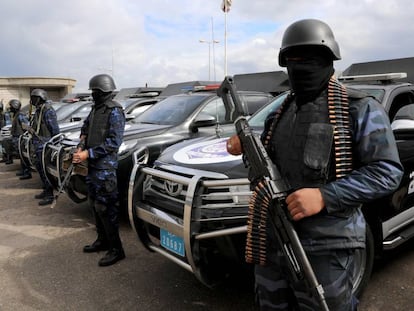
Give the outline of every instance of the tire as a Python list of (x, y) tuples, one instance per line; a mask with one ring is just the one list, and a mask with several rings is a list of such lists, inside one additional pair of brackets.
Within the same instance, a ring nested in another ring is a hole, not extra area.
[(353, 273), (353, 294), (357, 297), (361, 296), (369, 281), (371, 275), (374, 262), (374, 241), (372, 233), (370, 228), (367, 223), (366, 230), (366, 245), (365, 249), (357, 249), (355, 255), (355, 261)]

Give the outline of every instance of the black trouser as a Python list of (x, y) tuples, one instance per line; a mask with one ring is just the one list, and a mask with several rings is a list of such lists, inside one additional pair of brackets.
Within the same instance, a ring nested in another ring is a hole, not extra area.
[(89, 202), (94, 215), (98, 238), (108, 243), (110, 249), (122, 249), (122, 244), (119, 235), (118, 212), (117, 203), (118, 195), (116, 174), (116, 170), (97, 170), (89, 167), (87, 179), (89, 196)]
[[(315, 300), (308, 294), (308, 290), (306, 286), (303, 282), (291, 282), (288, 273), (289, 269), (286, 259), (280, 251), (276, 254), (272, 253), (273, 261), (266, 266), (255, 265), (256, 293), (261, 310), (317, 310), (320, 308)], [(330, 310), (341, 311), (347, 311), (356, 310), (358, 300), (352, 295), (352, 273), (354, 266), (355, 249), (338, 249), (306, 253), (318, 280), (323, 286), (325, 293), (325, 298)]]

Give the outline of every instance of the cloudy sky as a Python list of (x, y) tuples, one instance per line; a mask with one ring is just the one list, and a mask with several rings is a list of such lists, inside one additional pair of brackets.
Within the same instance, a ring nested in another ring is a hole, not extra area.
[[(140, 1), (116, 0), (75, 0), (67, 1), (45, 0), (1, 0), (0, 9), (0, 77), (41, 76), (70, 77), (77, 80), (76, 90), (87, 90), (89, 78), (98, 73), (113, 74), (118, 88), (140, 86), (164, 86), (169, 83), (197, 80), (221, 80), (225, 73), (225, 59), (227, 54), (227, 74), (234, 74), (281, 70), (277, 63), (277, 57), (283, 32), (292, 22), (305, 18), (316, 18), (327, 22), (333, 30), (341, 49), (342, 59), (334, 64), (337, 70), (342, 71), (353, 63), (414, 56), (414, 25), (413, 21), (414, 5), (413, 0), (294, 0), (286, 1), (264, 0), (234, 0), (226, 19), (220, 8), (223, 0), (162, 0)], [(227, 24), (227, 53), (225, 53), (225, 24)], [(220, 42), (211, 43), (213, 39)]]

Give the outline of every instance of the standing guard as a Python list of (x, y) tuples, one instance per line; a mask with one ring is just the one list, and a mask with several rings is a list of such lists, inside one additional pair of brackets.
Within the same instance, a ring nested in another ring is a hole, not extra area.
[[(18, 150), (19, 138), (24, 132), (23, 126), (29, 126), (29, 121), (26, 115), (21, 112), (21, 102), (17, 99), (13, 99), (9, 101), (9, 109), (13, 116), (12, 124), (11, 129), (11, 137), (4, 140), (3, 143), (5, 150), (6, 164), (13, 164), (13, 157), (19, 157)], [(21, 178), (19, 179), (23, 180), (32, 178), (31, 171), (30, 167), (27, 166), (23, 160), (21, 160), (21, 170), (15, 174)]]
[(97, 239), (92, 244), (84, 246), (83, 251), (87, 253), (107, 251), (106, 255), (98, 261), (99, 266), (109, 266), (125, 258), (125, 255), (119, 233), (118, 215), (119, 217), (118, 204), (117, 169), (118, 165), (118, 151), (123, 139), (125, 120), (125, 116), (121, 105), (112, 99), (113, 92), (116, 88), (112, 77), (106, 74), (100, 74), (91, 78), (89, 85), (95, 103), (81, 130), (81, 141), (78, 146), (77, 152), (73, 155), (73, 162), (78, 164), (88, 159), (88, 175), (86, 181), (88, 185), (88, 197), (95, 219), (97, 234)]
[(49, 103), (47, 93), (44, 89), (34, 89), (31, 93), (31, 104), (36, 108), (31, 127), (34, 134), (33, 135), (32, 140), (35, 151), (35, 157), (34, 161), (36, 169), (40, 176), (42, 183), (43, 191), (34, 197), (39, 200), (40, 198), (39, 205), (48, 205), (52, 203), (54, 199), (52, 186), (49, 182), (44, 172), (42, 162), (42, 153), (44, 144), (52, 137), (60, 133), (59, 125), (58, 125), (56, 113), (53, 107)]

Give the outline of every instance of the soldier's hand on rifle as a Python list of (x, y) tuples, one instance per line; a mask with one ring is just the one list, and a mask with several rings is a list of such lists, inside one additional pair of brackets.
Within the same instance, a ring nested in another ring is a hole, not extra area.
[(88, 158), (89, 155), (87, 150), (84, 150), (82, 151), (78, 149), (73, 155), (72, 160), (73, 163), (80, 163), (84, 161)]
[(321, 193), (318, 188), (302, 188), (294, 192), (287, 196), (286, 201), (289, 212), (295, 222), (296, 221), (319, 213), (325, 206), (325, 204)]

